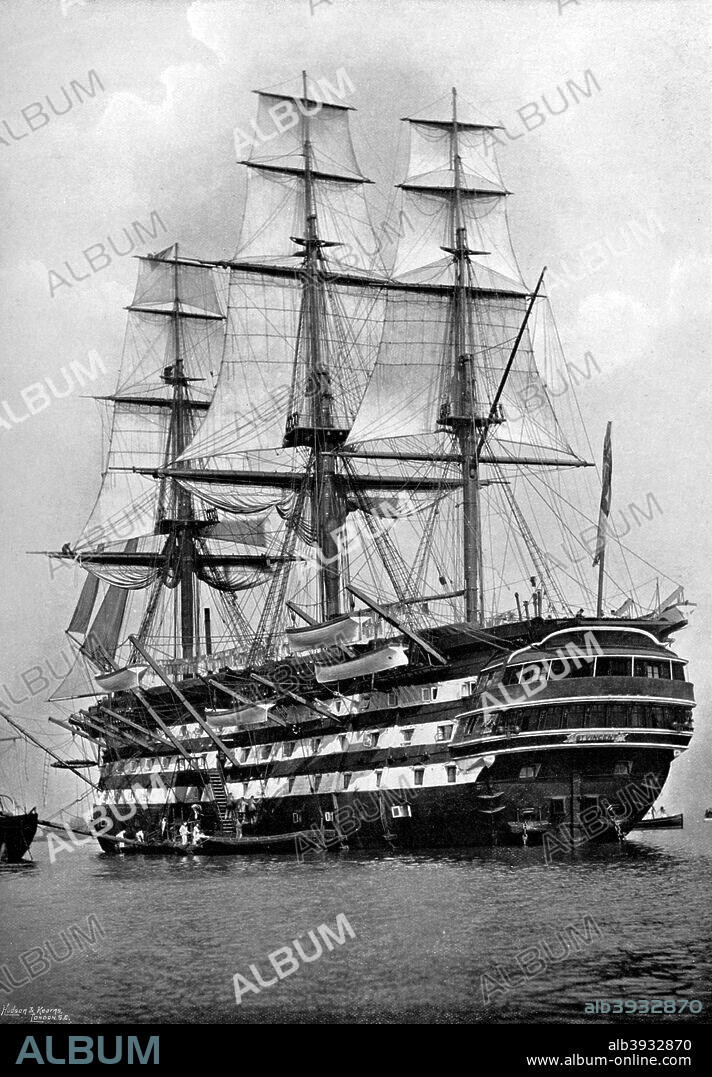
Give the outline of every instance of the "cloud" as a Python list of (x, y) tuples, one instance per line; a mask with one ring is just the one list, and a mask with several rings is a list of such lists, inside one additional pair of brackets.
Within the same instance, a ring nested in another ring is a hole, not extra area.
[(658, 316), (655, 310), (622, 291), (611, 290), (586, 296), (579, 305), (576, 317), (577, 336), (595, 356), (603, 372), (637, 363), (651, 348), (655, 339)]

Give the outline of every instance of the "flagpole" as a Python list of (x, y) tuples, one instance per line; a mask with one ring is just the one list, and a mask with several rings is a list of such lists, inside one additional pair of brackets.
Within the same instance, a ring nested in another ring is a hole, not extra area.
[(603, 451), (602, 484), (596, 550), (593, 565), (598, 567), (597, 617), (603, 617), (604, 595), (605, 557), (608, 518), (610, 514), (611, 497), (612, 463), (611, 424), (610, 420), (607, 425)]
[(603, 617), (604, 592), (604, 577), (605, 555), (605, 548), (600, 555), (598, 563), (598, 585), (597, 608), (597, 617)]

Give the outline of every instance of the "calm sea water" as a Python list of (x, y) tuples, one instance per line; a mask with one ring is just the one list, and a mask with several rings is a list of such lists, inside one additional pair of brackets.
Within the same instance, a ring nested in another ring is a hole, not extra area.
[[(712, 999), (712, 936), (711, 909), (712, 824), (697, 821), (680, 831), (633, 835), (625, 844), (559, 856), (548, 866), (539, 848), (430, 855), (368, 856), (350, 853), (301, 864), (289, 856), (246, 860), (106, 858), (94, 845), (59, 853), (51, 864), (45, 838), (36, 839), (33, 864), (1, 869), (2, 907), (0, 962), (21, 980), (20, 955), (49, 940), (60, 958), (68, 951), (59, 934), (77, 925), (88, 935), (87, 918), (94, 916), (105, 936), (59, 963), (10, 995), (0, 992), (0, 1021), (28, 1020), (33, 1006), (59, 1010), (74, 1022), (201, 1022), (326, 1021), (606, 1022), (606, 1017), (584, 1016), (584, 1003), (596, 999), (688, 998), (701, 1001), (703, 1013), (687, 1020), (709, 1022)], [(306, 956), (314, 952), (307, 933), (325, 923), (333, 928), (343, 913), (355, 934), (273, 986), (245, 995), (237, 1006), (232, 978), (237, 972), (253, 981), (252, 964), (269, 980), (268, 955), (301, 935)], [(532, 974), (524, 976), (516, 956), (530, 947), (522, 962)], [(661, 1015), (656, 1022), (685, 1020)]]

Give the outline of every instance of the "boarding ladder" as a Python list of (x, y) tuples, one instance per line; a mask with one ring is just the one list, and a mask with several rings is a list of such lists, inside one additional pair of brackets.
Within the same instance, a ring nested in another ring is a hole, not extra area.
[(231, 836), (235, 835), (236, 831), (234, 815), (230, 815), (228, 794), (221, 765), (218, 759), (214, 768), (206, 767), (206, 771), (213, 798), (219, 817), (222, 832)]

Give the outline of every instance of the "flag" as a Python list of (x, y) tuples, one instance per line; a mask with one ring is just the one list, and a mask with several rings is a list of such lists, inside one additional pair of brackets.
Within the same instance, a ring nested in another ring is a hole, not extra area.
[(603, 453), (602, 484), (596, 548), (593, 565), (598, 565), (605, 551), (608, 519), (610, 512), (611, 496), (612, 463), (611, 424), (610, 420), (607, 425)]

